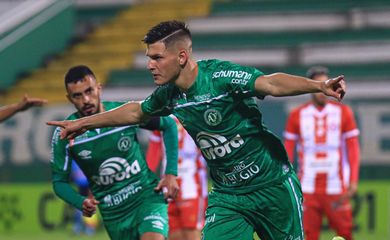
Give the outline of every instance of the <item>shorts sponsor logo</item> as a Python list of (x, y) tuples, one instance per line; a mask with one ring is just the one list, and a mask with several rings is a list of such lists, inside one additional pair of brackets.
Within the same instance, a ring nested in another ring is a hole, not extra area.
[(260, 167), (253, 162), (246, 164), (242, 162), (237, 165), (234, 166), (232, 171), (228, 173), (222, 172), (218, 172), (218, 175), (221, 176), (222, 180), (225, 184), (235, 184), (242, 181), (246, 180), (256, 175), (260, 172)]
[(215, 126), (219, 125), (222, 121), (222, 117), (221, 114), (218, 110), (212, 109), (208, 109), (204, 114), (204, 119), (207, 124), (211, 126)]
[(164, 229), (165, 225), (166, 227), (168, 222), (165, 218), (158, 214), (154, 214), (152, 215), (147, 216), (142, 220), (146, 221), (151, 220), (152, 227), (160, 229)]
[(164, 224), (160, 221), (156, 220), (157, 221), (152, 221), (152, 225), (154, 228), (163, 229), (164, 228)]
[(103, 162), (99, 168), (99, 176), (93, 176), (92, 179), (99, 185), (109, 185), (115, 182), (119, 182), (129, 178), (133, 175), (138, 174), (141, 170), (138, 160), (136, 160), (130, 165), (126, 159), (121, 158), (117, 157), (113, 157), (108, 159)]
[(115, 206), (121, 204), (124, 200), (128, 199), (129, 196), (133, 195), (142, 190), (142, 186), (140, 186), (140, 181), (137, 181), (137, 182), (130, 184), (116, 193), (112, 195), (110, 194), (105, 196), (103, 201), (108, 207)]
[(120, 138), (117, 145), (119, 150), (123, 152), (128, 151), (130, 148), (132, 144), (131, 141), (130, 137), (126, 136)]
[(243, 145), (244, 141), (238, 133), (233, 139), (229, 140), (223, 136), (215, 134), (211, 134), (203, 132), (199, 132), (196, 137), (196, 140), (205, 158), (210, 160), (223, 157), (231, 153), (232, 149), (236, 149)]
[(215, 213), (212, 215), (207, 217), (205, 221), (205, 225), (211, 223), (215, 221), (215, 217), (216, 217)]

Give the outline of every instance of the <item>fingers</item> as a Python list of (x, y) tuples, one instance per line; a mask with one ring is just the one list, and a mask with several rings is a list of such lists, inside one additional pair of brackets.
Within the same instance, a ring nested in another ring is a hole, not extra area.
[(56, 126), (60, 126), (58, 127), (64, 128), (66, 124), (64, 123), (66, 122), (60, 121), (50, 121), (46, 122), (47, 125)]
[(85, 199), (83, 202), (83, 215), (87, 217), (91, 217), (96, 211), (96, 207), (99, 203), (100, 202), (93, 198), (89, 199)]

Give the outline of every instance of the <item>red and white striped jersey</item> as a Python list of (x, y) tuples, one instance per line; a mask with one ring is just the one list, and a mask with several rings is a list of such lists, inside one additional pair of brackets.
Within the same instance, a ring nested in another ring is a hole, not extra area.
[(328, 100), (326, 104), (321, 110), (310, 102), (293, 110), (289, 116), (284, 134), (285, 140), (285, 144), (290, 160), (293, 161), (295, 144), (297, 142), (298, 168), (298, 173), (304, 193), (315, 193), (340, 194), (345, 192), (351, 181), (358, 182), (359, 156), (359, 147), (357, 137), (359, 134), (353, 114), (351, 110), (348, 106)]
[[(206, 163), (200, 152), (191, 137), (178, 121), (175, 117), (178, 129), (179, 150), (178, 148), (178, 183), (180, 188), (177, 200), (194, 199), (200, 197), (207, 197), (208, 193), (207, 176)], [(146, 156), (149, 167), (155, 172), (161, 160), (162, 160), (161, 173), (165, 173), (166, 160), (162, 137), (159, 131), (153, 131), (152, 136), (151, 134)]]

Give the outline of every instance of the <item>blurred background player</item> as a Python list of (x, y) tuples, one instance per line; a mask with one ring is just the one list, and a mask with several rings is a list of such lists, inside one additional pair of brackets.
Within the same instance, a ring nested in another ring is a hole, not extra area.
[[(164, 131), (164, 142), (172, 147), (166, 150), (168, 162), (165, 174), (159, 183), (155, 174), (148, 168), (137, 138), (136, 132), (138, 125), (123, 126), (116, 128), (108, 127), (87, 131), (82, 135), (73, 139), (60, 139), (59, 133), (60, 129), (56, 129), (53, 135), (52, 146), (52, 157), (51, 161), (53, 190), (62, 200), (83, 211), (83, 215), (89, 217), (94, 215), (98, 206), (109, 237), (116, 240), (132, 239), (153, 240), (162, 240), (168, 235), (168, 226), (167, 205), (164, 198), (175, 197), (178, 187), (176, 180), (177, 170), (177, 128), (173, 119), (167, 118), (152, 118), (142, 127), (147, 129)], [(69, 116), (67, 120), (74, 120), (81, 117), (95, 115), (115, 108), (123, 104), (122, 102), (111, 102), (101, 101), (101, 86), (97, 81), (93, 72), (86, 66), (81, 65), (70, 68), (65, 76), (65, 85), (68, 99), (78, 111)], [(69, 183), (69, 178), (72, 161), (76, 161), (87, 178), (93, 196), (87, 197), (75, 192)]]
[[(177, 123), (179, 144), (178, 155), (178, 176), (179, 190), (177, 198), (168, 203), (169, 229), (169, 240), (199, 240), (201, 229), (203, 228), (205, 216), (205, 210), (207, 206), (207, 196), (208, 192), (206, 163), (200, 152), (191, 137), (175, 117), (173, 117)], [(162, 161), (161, 173), (163, 173), (166, 165), (166, 157), (164, 153), (164, 146), (160, 131), (154, 131), (150, 138), (146, 158), (148, 164), (152, 171), (156, 172), (159, 165)]]
[(0, 108), (0, 122), (4, 121), (17, 113), (21, 111), (23, 111), (35, 106), (41, 106), (47, 103), (47, 100), (38, 98), (30, 98), (26, 93), (20, 102), (4, 106)]
[[(95, 214), (89, 218), (83, 216), (83, 213), (79, 209), (75, 209), (74, 213), (73, 232), (77, 235), (84, 233), (87, 235), (91, 235), (95, 234), (98, 223), (98, 216), (99, 215)], [(84, 174), (75, 161), (72, 161), (72, 165), (71, 180), (77, 187), (80, 194), (86, 197), (91, 198), (93, 197), (89, 187), (88, 181)]]
[[(359, 133), (352, 110), (347, 106), (338, 102), (328, 100), (323, 93), (313, 93), (311, 101), (295, 109), (290, 113), (285, 130), (285, 145), (290, 160), (294, 162), (294, 151), (297, 144), (298, 158), (298, 174), (304, 195), (304, 232), (307, 240), (315, 240), (319, 239), (323, 215), (327, 217), (330, 227), (335, 230), (337, 234), (348, 240), (352, 240), (352, 212), (349, 200), (357, 191), (359, 168), (359, 144), (358, 137)], [(315, 80), (322, 81), (328, 79), (328, 68), (317, 66), (308, 70), (307, 77)]]

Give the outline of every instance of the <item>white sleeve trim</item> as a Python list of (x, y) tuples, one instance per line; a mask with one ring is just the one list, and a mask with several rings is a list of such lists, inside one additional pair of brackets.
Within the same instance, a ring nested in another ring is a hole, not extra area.
[(149, 140), (153, 142), (160, 142), (161, 141), (161, 137), (159, 136), (157, 136), (153, 134), (151, 134)]
[(297, 140), (299, 139), (299, 135), (297, 134), (296, 134), (289, 132), (285, 131), (283, 134), (284, 138), (288, 140)]
[(345, 139), (358, 136), (360, 133), (361, 132), (357, 129), (353, 129), (353, 130), (346, 132), (342, 135)]

